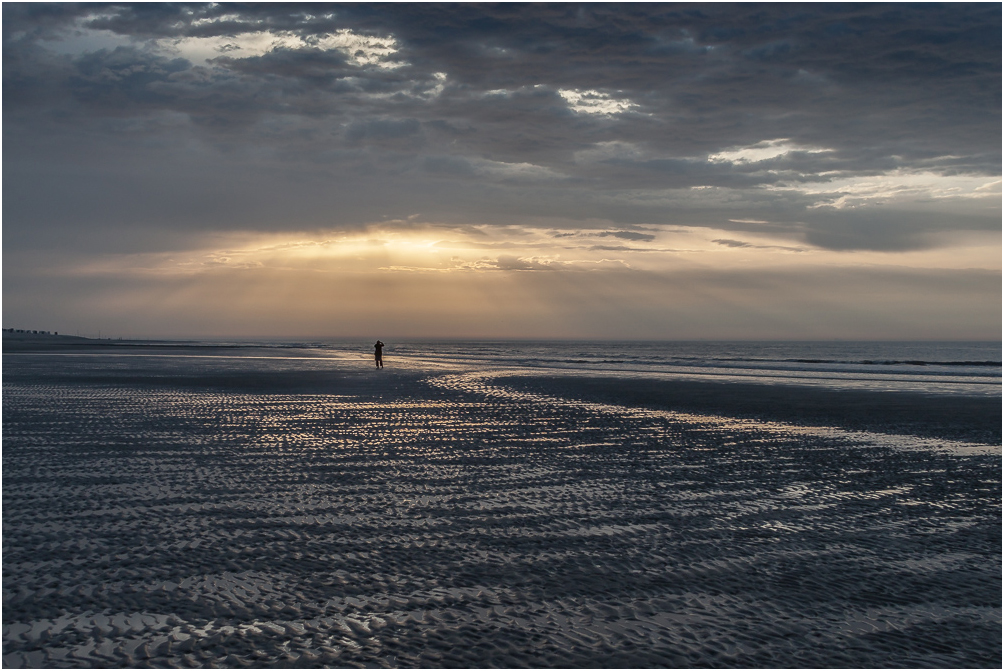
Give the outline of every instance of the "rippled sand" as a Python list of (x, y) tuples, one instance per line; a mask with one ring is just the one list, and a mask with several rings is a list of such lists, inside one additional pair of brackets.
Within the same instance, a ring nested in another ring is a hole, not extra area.
[(1001, 447), (806, 427), (575, 401), (513, 389), (500, 377), (475, 372), (361, 369), (350, 362), (245, 362), (237, 375), (222, 361), (20, 356), (3, 358), (3, 666), (115, 666), (478, 666), (997, 667), (1001, 661)]

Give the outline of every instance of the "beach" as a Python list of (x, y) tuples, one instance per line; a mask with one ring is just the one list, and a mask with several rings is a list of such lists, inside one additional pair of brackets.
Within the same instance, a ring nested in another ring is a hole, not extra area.
[(3, 362), (3, 662), (5, 667), (773, 667), (999, 667), (1001, 662), (1001, 395), (961, 396), (688, 379), (644, 378), (573, 369), (492, 368), (442, 359), (386, 355), (387, 369), (374, 370), (370, 359), (299, 348), (109, 344), (5, 350)]

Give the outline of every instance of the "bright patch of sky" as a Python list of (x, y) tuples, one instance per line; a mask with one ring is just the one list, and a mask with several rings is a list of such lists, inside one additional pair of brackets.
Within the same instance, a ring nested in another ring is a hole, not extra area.
[(987, 200), (999, 204), (1002, 195), (1000, 178), (977, 175), (945, 175), (933, 172), (914, 172), (902, 170), (895, 170), (880, 175), (834, 179), (825, 183), (791, 184), (764, 187), (774, 191), (792, 191), (821, 197), (811, 208), (831, 207), (837, 209), (853, 208), (864, 205), (879, 205), (896, 201), (924, 199), (944, 200), (953, 199)]
[(509, 163), (483, 159), (471, 161), (475, 173), (482, 176), (507, 180), (549, 180), (561, 178), (563, 175), (547, 167), (529, 163)]
[(587, 163), (613, 159), (629, 160), (634, 159), (641, 159), (645, 157), (644, 153), (635, 143), (620, 141), (609, 141), (597, 143), (586, 149), (574, 152), (574, 158), (577, 163)]
[(392, 37), (377, 37), (358, 34), (347, 29), (343, 29), (331, 34), (307, 40), (292, 32), (280, 32), (262, 31), (242, 33), (234, 36), (190, 37), (179, 39), (161, 39), (156, 42), (161, 49), (175, 52), (197, 65), (204, 65), (211, 59), (223, 56), (230, 58), (245, 58), (261, 56), (275, 49), (294, 49), (317, 48), (323, 50), (337, 50), (348, 56), (350, 63), (356, 66), (373, 66), (385, 69), (400, 68), (407, 63), (392, 59), (398, 50), (397, 41)]
[(223, 56), (230, 58), (245, 58), (261, 56), (275, 49), (297, 49), (305, 46), (301, 38), (291, 33), (274, 33), (265, 31), (238, 34), (234, 36), (190, 37), (178, 39), (165, 38), (157, 41), (156, 46), (161, 50), (174, 53), (190, 61), (195, 65), (204, 65), (211, 59)]
[(437, 83), (435, 86), (427, 91), (425, 95), (432, 97), (436, 97), (440, 95), (445, 88), (445, 83), (447, 78), (447, 74), (443, 72), (434, 72), (433, 76)]
[(834, 151), (830, 149), (798, 145), (785, 138), (768, 140), (744, 147), (734, 148), (709, 155), (708, 160), (712, 162), (750, 163), (759, 162), (779, 157), (792, 152), (801, 152), (813, 154), (824, 153)]
[[(702, 227), (679, 226), (643, 228), (652, 239), (621, 239), (626, 232), (599, 228), (594, 230), (541, 228), (513, 225), (502, 230), (480, 226), (448, 226), (397, 220), (372, 225), (356, 234), (333, 230), (321, 235), (236, 233), (207, 239), (208, 245), (188, 252), (112, 255), (81, 265), (57, 263), (50, 272), (68, 276), (186, 276), (225, 271), (252, 273), (259, 271), (308, 271), (317, 273), (364, 272), (387, 270), (416, 272), (579, 271), (617, 268), (659, 272), (684, 264), (721, 270), (732, 268), (816, 267), (846, 264), (843, 252), (827, 250), (766, 233), (742, 232)], [(976, 261), (980, 267), (1000, 269), (999, 233), (986, 232), (955, 240), (946, 247), (905, 252), (860, 252), (859, 263), (909, 267), (919, 265), (935, 268), (969, 268)]]
[[(226, 35), (203, 37), (166, 38), (145, 42), (149, 48), (185, 58), (195, 65), (204, 66), (212, 59), (222, 56), (239, 59), (261, 56), (275, 49), (298, 49), (316, 48), (327, 51), (336, 50), (346, 55), (350, 64), (360, 67), (373, 66), (383, 69), (395, 69), (408, 64), (393, 57), (399, 52), (399, 44), (393, 36), (382, 37), (359, 34), (346, 28), (318, 37), (304, 38), (294, 32), (250, 31), (231, 36)], [(45, 46), (56, 53), (75, 56), (102, 50), (113, 50), (118, 47), (144, 44), (141, 40), (117, 34), (107, 30), (95, 30), (87, 27), (86, 23), (101, 17), (93, 15), (77, 21), (76, 26), (56, 39), (42, 40)], [(213, 24), (239, 19), (238, 15), (225, 15), (209, 19), (196, 19), (192, 25)]]
[(325, 50), (337, 49), (350, 57), (350, 62), (356, 66), (373, 65), (383, 68), (391, 69), (403, 66), (404, 62), (393, 60), (393, 56), (398, 52), (398, 42), (392, 37), (377, 37), (357, 34), (347, 29), (342, 29), (317, 40), (316, 46)]
[(594, 90), (559, 89), (558, 93), (567, 103), (570, 109), (578, 113), (602, 115), (611, 115), (629, 111), (637, 105), (628, 99), (620, 99), (612, 98), (609, 94)]
[(199, 26), (234, 21), (241, 21), (242, 17), (238, 14), (226, 14), (214, 17), (196, 19), (191, 22), (191, 26)]

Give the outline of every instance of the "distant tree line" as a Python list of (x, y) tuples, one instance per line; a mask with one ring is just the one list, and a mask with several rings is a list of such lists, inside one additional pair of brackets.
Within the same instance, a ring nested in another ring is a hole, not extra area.
[(58, 335), (58, 332), (53, 332), (41, 330), (20, 329), (8, 328), (4, 328), (2, 332), (11, 333), (38, 334), (41, 335)]

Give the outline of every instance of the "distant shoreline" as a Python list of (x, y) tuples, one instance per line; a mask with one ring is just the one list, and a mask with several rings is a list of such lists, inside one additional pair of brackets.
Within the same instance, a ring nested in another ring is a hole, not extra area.
[(3, 353), (24, 352), (48, 352), (64, 350), (71, 351), (80, 351), (86, 349), (105, 349), (111, 347), (118, 347), (134, 349), (154, 349), (158, 350), (183, 348), (211, 350), (228, 349), (250, 349), (275, 348), (275, 345), (246, 343), (242, 344), (223, 343), (215, 344), (193, 341), (148, 340), (92, 338), (77, 336), (3, 332)]

